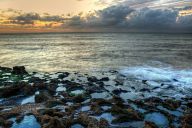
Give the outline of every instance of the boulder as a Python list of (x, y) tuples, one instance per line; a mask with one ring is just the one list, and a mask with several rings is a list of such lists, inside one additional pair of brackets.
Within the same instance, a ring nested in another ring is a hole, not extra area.
[(45, 102), (50, 99), (51, 99), (51, 96), (46, 92), (40, 92), (40, 94), (35, 95), (35, 103), (40, 103)]
[(66, 127), (63, 122), (61, 118), (60, 120), (58, 117), (54, 117), (50, 119), (49, 123), (43, 126), (43, 128), (66, 128)]
[(109, 81), (109, 78), (108, 77), (104, 77), (99, 80), (101, 81)]
[(99, 80), (94, 76), (90, 76), (92, 77), (88, 77), (87, 80), (90, 82), (97, 82)]
[(16, 66), (14, 67), (13, 68), (12, 73), (18, 75), (23, 75), (28, 74), (27, 71), (26, 71), (24, 66)]

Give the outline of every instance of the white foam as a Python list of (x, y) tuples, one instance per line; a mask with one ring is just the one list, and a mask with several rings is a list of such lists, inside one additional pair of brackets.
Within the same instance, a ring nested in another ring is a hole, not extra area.
[(192, 88), (192, 70), (177, 70), (170, 67), (166, 68), (159, 68), (147, 66), (143, 67), (133, 67), (124, 69), (120, 71), (120, 75), (121, 74), (128, 77), (129, 78), (134, 78), (142, 80), (147, 80), (154, 83), (154, 82), (170, 84), (175, 85), (184, 86), (190, 88)]

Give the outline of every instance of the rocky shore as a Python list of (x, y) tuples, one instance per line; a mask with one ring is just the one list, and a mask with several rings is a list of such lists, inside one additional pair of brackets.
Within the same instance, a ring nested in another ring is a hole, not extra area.
[[(35, 72), (29, 73), (26, 71), (24, 66), (17, 66), (12, 68), (0, 67), (0, 128), (60, 128), (109, 128), (107, 127), (118, 128), (122, 127), (131, 128), (192, 128), (192, 94), (191, 90), (183, 91), (175, 88), (174, 86), (163, 83), (159, 86), (155, 86), (155, 84), (144, 79), (140, 80), (135, 79), (124, 76), (117, 71), (108, 71), (99, 73), (95, 73), (95, 75), (83, 74), (76, 72), (71, 73), (67, 72), (47, 73), (39, 73)], [(177, 97), (171, 95), (176, 93), (183, 96)]]

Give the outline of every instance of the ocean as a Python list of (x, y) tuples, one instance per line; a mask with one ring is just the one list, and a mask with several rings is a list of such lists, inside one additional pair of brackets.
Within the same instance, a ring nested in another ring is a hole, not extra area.
[(3, 66), (12, 67), (18, 65), (24, 65), (28, 71), (53, 72), (64, 71), (73, 71), (86, 72), (99, 71), (111, 69), (120, 70), (124, 68), (131, 67), (147, 65), (147, 66), (164, 67), (171, 66), (177, 69), (192, 69), (192, 34), (151, 34), (129, 33), (58, 33), (56, 34), (10, 34), (0, 35), (0, 65)]

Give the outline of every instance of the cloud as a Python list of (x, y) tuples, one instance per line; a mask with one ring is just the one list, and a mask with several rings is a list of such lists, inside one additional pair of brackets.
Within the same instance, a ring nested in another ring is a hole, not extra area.
[[(47, 14), (48, 15), (42, 15), (35, 13), (24, 13), (13, 16), (9, 18), (9, 23), (21, 25), (32, 25), (37, 21), (47, 22), (44, 27), (46, 28), (56, 27), (61, 30), (70, 29), (78, 30), (83, 29), (87, 31), (91, 30), (104, 31), (136, 31), (164, 32), (192, 32), (192, 13), (185, 13), (184, 15), (180, 15), (180, 11), (190, 11), (192, 6), (187, 6), (183, 8), (165, 8), (167, 9), (161, 8), (148, 8), (134, 9), (126, 5), (119, 4), (117, 5), (113, 5), (102, 10), (97, 10), (99, 11), (92, 12), (85, 14), (70, 16), (51, 15)], [(147, 1), (153, 1), (149, 0)]]
[[(95, 12), (95, 14), (89, 15), (83, 18), (79, 16), (75, 16), (71, 18), (68, 22), (68, 24), (64, 24), (63, 26), (65, 27), (70, 26), (89, 29), (90, 28), (96, 28), (101, 30), (105, 28), (110, 28), (111, 31), (132, 31), (132, 30), (136, 31), (167, 32), (192, 32), (192, 14), (190, 14), (186, 16), (179, 16), (179, 11), (183, 9), (176, 9), (172, 8), (166, 9), (155, 9), (147, 8), (137, 9), (135, 10), (127, 6), (120, 4), (119, 5), (106, 8), (100, 11)], [(191, 7), (187, 7), (188, 10)], [(182, 8), (185, 9), (187, 8)]]

